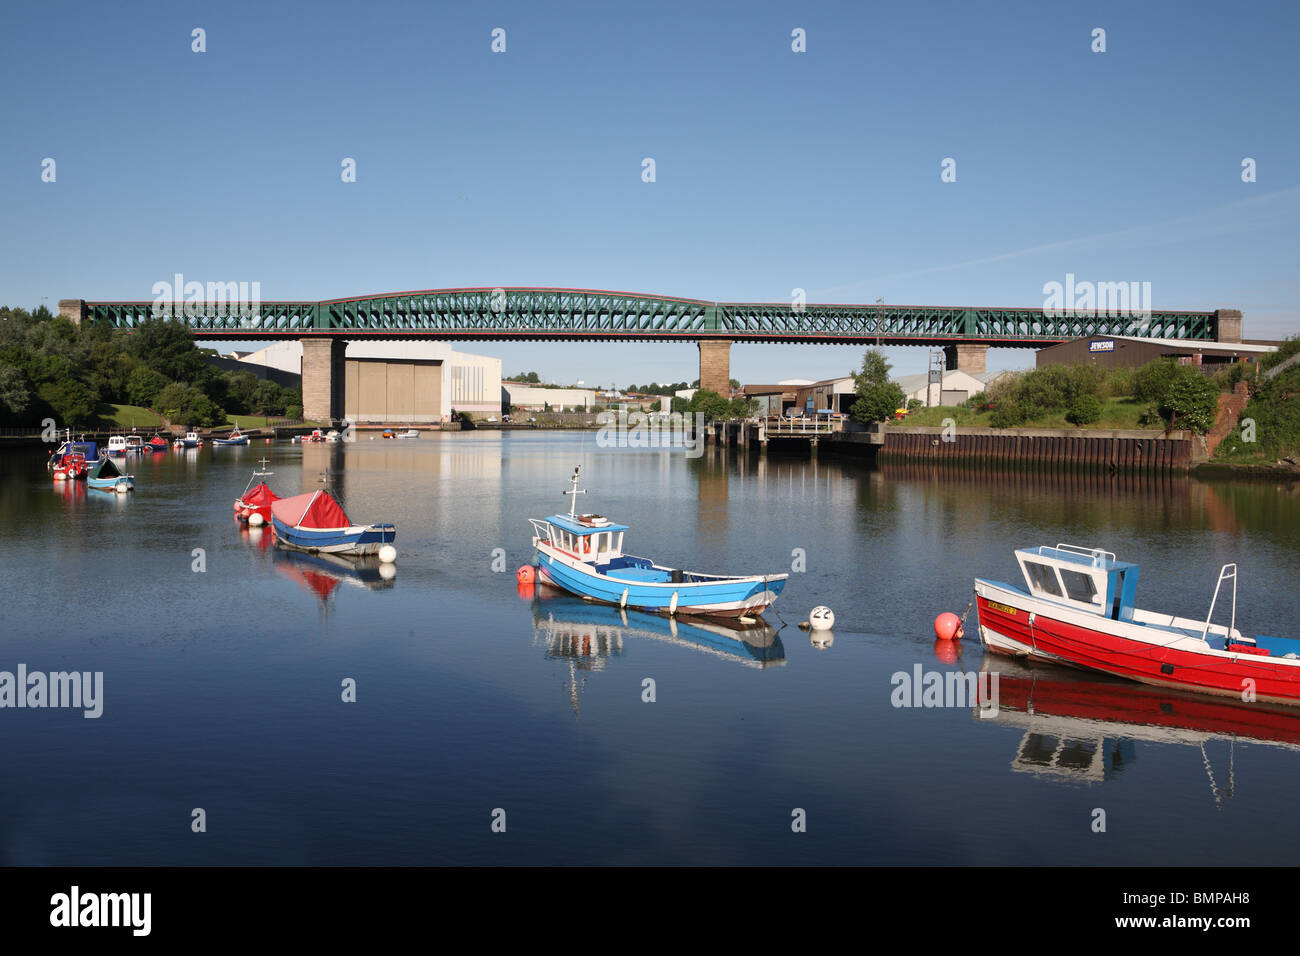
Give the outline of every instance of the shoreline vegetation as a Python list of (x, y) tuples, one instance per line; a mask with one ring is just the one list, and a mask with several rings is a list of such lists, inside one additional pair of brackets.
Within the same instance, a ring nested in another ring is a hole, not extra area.
[[(1293, 336), (1257, 363), (1236, 363), (1212, 373), (1163, 358), (1140, 367), (1108, 369), (1089, 365), (1049, 365), (1001, 376), (982, 393), (957, 406), (924, 407), (913, 399), (904, 418), (886, 420), (885, 428), (953, 425), (957, 427), (1073, 429), (1081, 437), (1094, 430), (1130, 429), (1167, 435), (1181, 429), (1205, 437), (1211, 453), (1209, 460), (1192, 466), (1192, 471), (1206, 475), (1293, 479), (1300, 476), (1300, 359), (1300, 336)], [(883, 419), (877, 407), (870, 416), (859, 415), (855, 404), (854, 415), (865, 424)], [(858, 396), (881, 386), (858, 377)]]
[[(232, 415), (301, 419), (301, 389), (286, 388), (246, 371), (222, 371), (208, 361), (216, 351), (200, 348), (180, 320), (147, 319), (126, 336), (90, 323), (79, 327), (41, 306), (33, 311), (0, 306), (0, 429), (30, 427), (52, 418), (60, 430), (88, 431), (116, 427), (161, 427), (163, 419), (175, 426), (211, 428), (230, 424)], [(153, 425), (143, 421), (153, 415)]]

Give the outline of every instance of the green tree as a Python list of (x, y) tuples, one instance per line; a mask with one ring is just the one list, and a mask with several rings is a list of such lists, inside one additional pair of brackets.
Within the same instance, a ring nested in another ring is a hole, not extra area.
[(1175, 366), (1175, 372), (1164, 392), (1157, 409), (1169, 429), (1186, 428), (1204, 434), (1212, 427), (1217, 416), (1219, 390), (1211, 380), (1194, 366)]
[(728, 417), (732, 419), (748, 419), (755, 415), (759, 406), (758, 400), (741, 395), (731, 400), (729, 404)]
[(170, 384), (169, 380), (160, 373), (143, 365), (137, 365), (130, 374), (126, 383), (126, 393), (130, 404), (148, 407), (152, 407), (160, 392)]
[(174, 424), (184, 424), (193, 427), (210, 427), (227, 423), (226, 413), (198, 388), (180, 383), (173, 382), (164, 388), (156, 398), (155, 410)]
[(861, 371), (854, 373), (857, 399), (850, 410), (850, 414), (861, 424), (868, 425), (889, 419), (897, 409), (904, 406), (906, 397), (901, 387), (889, 379), (890, 364), (879, 350), (871, 349), (865, 353)]
[(38, 390), (38, 397), (49, 407), (59, 425), (66, 427), (74, 427), (92, 424), (96, 417), (96, 410), (99, 403), (99, 395), (86, 385), (74, 378), (67, 378), (44, 384)]
[(1134, 399), (1148, 407), (1148, 413), (1156, 413), (1159, 405), (1163, 401), (1166, 391), (1177, 373), (1178, 365), (1173, 360), (1162, 358), (1141, 367), (1133, 374), (1132, 387)]
[(249, 407), (251, 412), (264, 415), (275, 415), (282, 414), (287, 404), (283, 389), (274, 382), (267, 380), (262, 380), (257, 382)]
[(26, 378), (21, 369), (14, 365), (0, 362), (0, 418), (12, 422), (17, 422), (26, 411), (31, 401), (31, 395), (28, 389)]
[(693, 396), (688, 406), (688, 411), (693, 413), (698, 412), (703, 414), (706, 422), (711, 422), (728, 419), (730, 411), (730, 401), (715, 391), (706, 389), (699, 389)]

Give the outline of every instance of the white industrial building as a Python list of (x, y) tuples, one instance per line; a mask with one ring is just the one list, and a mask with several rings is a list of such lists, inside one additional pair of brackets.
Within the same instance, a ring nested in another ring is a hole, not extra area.
[(532, 411), (571, 409), (589, 409), (597, 403), (597, 389), (579, 388), (555, 388), (505, 381), (500, 384), (501, 395), (500, 406)]
[[(345, 416), (359, 423), (433, 423), (448, 420), (453, 410), (479, 418), (501, 414), (501, 361), (497, 358), (456, 351), (445, 341), (352, 341), (346, 346), (343, 391)], [(250, 353), (235, 352), (226, 357), (247, 365), (274, 369), (301, 376), (303, 351), (300, 341), (282, 341)]]
[(953, 406), (961, 404), (974, 395), (982, 393), (991, 382), (1008, 373), (1004, 371), (969, 373), (959, 370), (952, 369), (943, 371), (941, 383), (929, 383), (928, 373), (901, 376), (892, 380), (903, 389), (907, 400), (916, 399), (929, 406)]

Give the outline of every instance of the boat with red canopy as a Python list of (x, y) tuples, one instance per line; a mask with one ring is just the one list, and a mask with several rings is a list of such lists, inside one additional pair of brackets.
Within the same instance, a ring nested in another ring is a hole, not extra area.
[(271, 504), (272, 524), (278, 544), (306, 551), (354, 555), (377, 554), (383, 546), (392, 544), (395, 539), (395, 526), (390, 524), (356, 525), (350, 520), (339, 503), (325, 490), (275, 500)]
[(249, 522), (253, 515), (258, 515), (261, 519), (255, 524), (262, 524), (271, 522), (271, 504), (280, 499), (263, 480), (267, 477), (273, 476), (273, 472), (267, 471), (265, 467), (268, 462), (265, 458), (260, 460), (261, 469), (254, 471), (244, 491), (234, 500), (234, 511), (236, 519), (242, 522)]

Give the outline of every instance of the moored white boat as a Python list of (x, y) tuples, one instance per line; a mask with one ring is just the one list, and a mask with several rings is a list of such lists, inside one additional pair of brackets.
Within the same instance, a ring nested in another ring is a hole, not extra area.
[[(994, 652), (1093, 670), (1146, 683), (1251, 700), (1300, 705), (1300, 640), (1265, 636), (1245, 637), (1236, 627), (1236, 564), (1223, 565), (1204, 621), (1140, 609), (1135, 605), (1139, 566), (1116, 560), (1113, 552), (1060, 544), (1018, 550), (1014, 553), (1025, 579), (1025, 588), (977, 578), (974, 585), (981, 640)], [(1213, 623), (1214, 611), (1226, 582), (1231, 582), (1231, 616), (1227, 626)]]
[(573, 497), (569, 514), (529, 520), (534, 530), (533, 542), (540, 580), (589, 600), (668, 615), (735, 618), (758, 615), (775, 602), (786, 582), (788, 574), (732, 576), (691, 572), (656, 564), (650, 559), (623, 553), (623, 538), (629, 527), (612, 523), (602, 516), (575, 514), (575, 508), (581, 469), (576, 467), (567, 494)]

